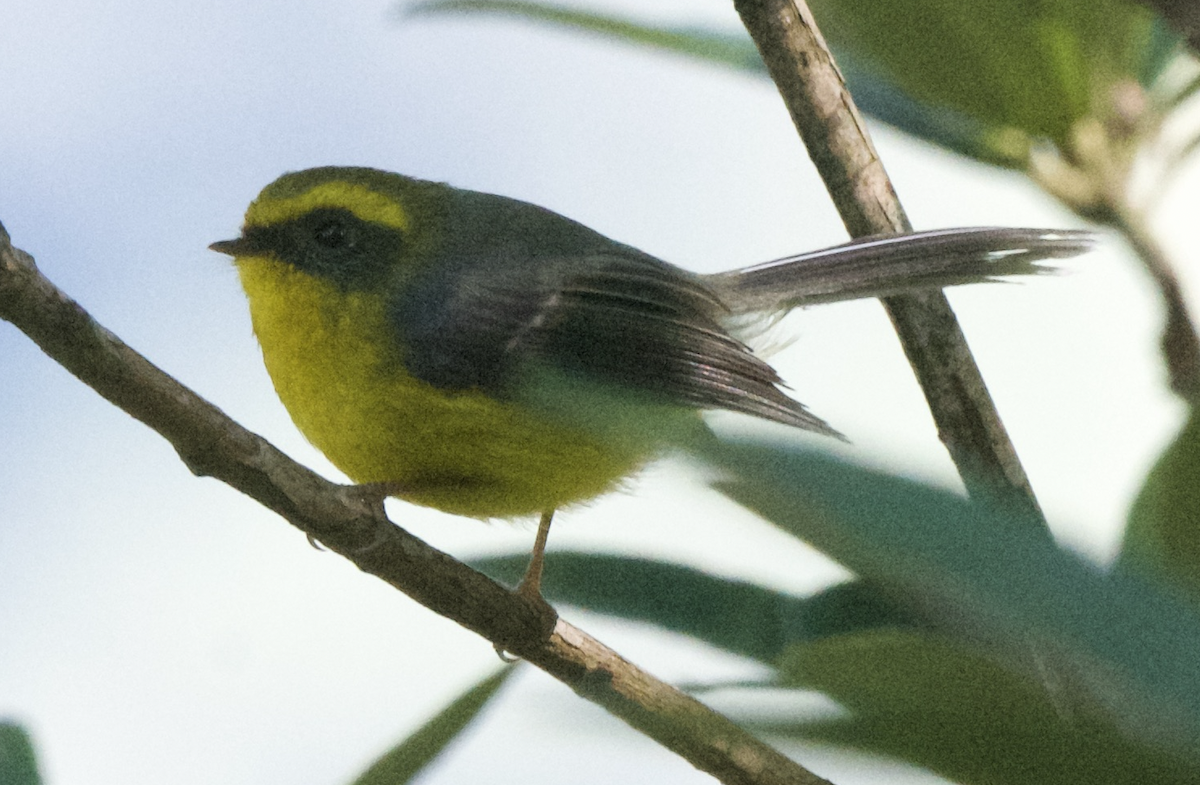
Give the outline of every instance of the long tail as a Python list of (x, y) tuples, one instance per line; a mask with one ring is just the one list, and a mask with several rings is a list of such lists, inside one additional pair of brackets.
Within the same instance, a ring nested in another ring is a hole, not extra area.
[(705, 276), (705, 281), (736, 314), (780, 311), (804, 305), (889, 295), (911, 290), (989, 281), (1006, 276), (1045, 273), (1053, 268), (1037, 264), (1043, 260), (1073, 257), (1092, 249), (1096, 236), (1089, 231), (1006, 228), (961, 228), (900, 235), (878, 236), (733, 271)]

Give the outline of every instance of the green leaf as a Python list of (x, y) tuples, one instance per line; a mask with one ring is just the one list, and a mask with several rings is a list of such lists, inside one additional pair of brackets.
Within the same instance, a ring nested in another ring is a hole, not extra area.
[(0, 783), (7, 785), (39, 785), (42, 781), (37, 768), (36, 755), (31, 738), (21, 726), (9, 721), (2, 721), (0, 725)]
[(1106, 110), (1112, 88), (1122, 81), (1136, 81), (1151, 69), (1147, 63), (1161, 56), (1152, 11), (1125, 0), (990, 0), (986, 3), (965, 3), (958, 0), (814, 0), (812, 8), (828, 40), (894, 81), (907, 94), (925, 105), (956, 111), (990, 128), (1014, 128), (1034, 138), (1047, 138), (1069, 148), (1073, 123), (1093, 113)]
[(1092, 785), (1127, 785), (1193, 783), (1200, 777), (1200, 769), (1187, 766), (1152, 748), (1135, 743), (1095, 711), (1095, 706), (1074, 704), (1040, 680), (1008, 669), (940, 637), (908, 631), (875, 631), (835, 637), (793, 647), (780, 662), (781, 680), (790, 687), (822, 690), (848, 710), (850, 716), (792, 722), (759, 723), (757, 729), (792, 737), (837, 744), (897, 757), (920, 765), (957, 782), (996, 785), (1027, 785), (1031, 783), (1088, 783)]
[(940, 490), (858, 467), (818, 454), (753, 445), (716, 443), (694, 449), (711, 460), (727, 479), (715, 484), (720, 490), (788, 531), (818, 547), (862, 577), (884, 587), (917, 609), (924, 619), (1014, 667), (1030, 668), (1032, 662), (1046, 662), (1058, 677), (1109, 711), (1112, 721), (1131, 737), (1200, 761), (1200, 670), (1195, 667), (1200, 646), (1200, 617), (1192, 607), (1132, 576), (1107, 574), (1058, 547), (1040, 529), (1022, 520)]
[[(1015, 168), (1025, 167), (1031, 146), (1043, 137), (1067, 147), (1073, 123), (1093, 113), (1107, 116), (1113, 88), (1128, 80), (1149, 86), (1181, 50), (1179, 36), (1148, 8), (1125, 0), (991, 0), (987, 3), (964, 3), (951, 0), (816, 0), (811, 4), (861, 110), (922, 139), (985, 162)], [(645, 45), (766, 76), (754, 45), (745, 36), (694, 27), (643, 24), (615, 15), (526, 0), (428, 0), (411, 7), (412, 13), (495, 13), (579, 30)]]
[(1130, 510), (1123, 544), (1118, 562), (1118, 569), (1159, 579), (1187, 593), (1195, 600), (1200, 600), (1200, 414), (1193, 410), (1179, 435), (1164, 452), (1151, 471)]
[(916, 100), (903, 91), (896, 82), (849, 52), (835, 51), (835, 57), (857, 106), (861, 111), (910, 135), (967, 157), (998, 166), (1020, 169), (1026, 167), (1031, 147), (1030, 139), (1023, 134), (998, 126), (990, 126), (965, 114), (943, 107), (935, 107)]
[(492, 13), (516, 17), (610, 37), (631, 43), (641, 44), (741, 70), (755, 71), (765, 75), (765, 69), (752, 42), (743, 34), (726, 33), (702, 28), (673, 27), (642, 24), (615, 15), (584, 11), (556, 4), (515, 0), (430, 0), (412, 5), (408, 10), (412, 14), (452, 13), (461, 12)]
[[(621, 16), (585, 11), (555, 4), (512, 0), (432, 0), (411, 6), (410, 12), (417, 14), (462, 13), (493, 13), (605, 36), (622, 42), (647, 46), (746, 72), (765, 79), (768, 73), (752, 41), (743, 33), (728, 33), (704, 28), (643, 24)], [(1000, 127), (989, 127), (961, 113), (920, 103), (902, 91), (894, 80), (861, 62), (852, 53), (837, 52), (838, 63), (857, 104), (862, 111), (905, 132), (963, 155), (997, 165), (1020, 168), (1025, 166), (1029, 150), (1029, 140)]]
[[(710, 575), (688, 567), (651, 560), (585, 553), (547, 552), (541, 591), (551, 603), (563, 603), (626, 619), (640, 621), (697, 638), (719, 648), (765, 662), (773, 662), (789, 644), (842, 632), (885, 626), (908, 626), (914, 622), (876, 589), (858, 582), (833, 587), (810, 598), (801, 598), (740, 581)], [(512, 584), (523, 574), (527, 555), (473, 560), (470, 564), (493, 578)]]
[(354, 781), (353, 785), (399, 785), (410, 782), (448, 747), (482, 711), (503, 684), (517, 668), (506, 666), (473, 686), (418, 730), (382, 756)]

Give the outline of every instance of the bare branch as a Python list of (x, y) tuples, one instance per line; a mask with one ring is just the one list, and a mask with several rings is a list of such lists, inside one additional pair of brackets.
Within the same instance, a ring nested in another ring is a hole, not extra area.
[(438, 613), (537, 666), (724, 783), (744, 785), (818, 785), (824, 781), (694, 699), (640, 669), (583, 632), (561, 620), (548, 608), (531, 602), (421, 541), (387, 519), (380, 499), (358, 488), (332, 484), (295, 462), (149, 362), (92, 319), (86, 311), (39, 273), (31, 256), (11, 246), (7, 232), (0, 225), (0, 317), (11, 322), (80, 380), (167, 439), (195, 474), (215, 477), (253, 498), (329, 548)]
[[(911, 227), (842, 78), (807, 6), (800, 0), (735, 0), (735, 6), (754, 41), (851, 236), (910, 231)], [(1008, 502), (1039, 526), (1046, 526), (1036, 499), (947, 300), (941, 292), (892, 296), (882, 299), (928, 402), (941, 438), (971, 495)]]

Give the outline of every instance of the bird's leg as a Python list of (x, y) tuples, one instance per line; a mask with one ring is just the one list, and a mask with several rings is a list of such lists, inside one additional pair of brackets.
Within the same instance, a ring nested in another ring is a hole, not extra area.
[(531, 556), (526, 572), (517, 589), (518, 593), (529, 598), (544, 602), (540, 590), (544, 558), (544, 554), (547, 543), (548, 535), (554, 511), (550, 510), (542, 514)]
[[(543, 512), (540, 520), (537, 534), (527, 570), (516, 590), (517, 594), (538, 609), (546, 623), (545, 632), (546, 638), (550, 635), (557, 619), (557, 613), (542, 597), (540, 588), (545, 549), (554, 510)], [(510, 663), (518, 661), (520, 657), (513, 657), (499, 643), (493, 646), (502, 661)]]

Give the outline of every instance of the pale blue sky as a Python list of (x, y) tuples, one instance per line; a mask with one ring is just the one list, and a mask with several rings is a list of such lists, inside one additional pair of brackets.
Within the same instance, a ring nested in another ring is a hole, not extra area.
[[(320, 164), (368, 164), (535, 201), (674, 262), (698, 270), (726, 269), (844, 240), (843, 232), (770, 84), (668, 57), (495, 19), (399, 21), (385, 0), (281, 3), (19, 0), (7, 4), (0, 32), (0, 220), (50, 277), (135, 348), (296, 458), (337, 476), (291, 426), (263, 371), (232, 267), (205, 246), (236, 234), (245, 205), (262, 186), (284, 171)], [(308, 544), (281, 520), (214, 481), (192, 478), (164, 442), (61, 371), (16, 330), (0, 324), (0, 715), (27, 721), (40, 746), (44, 772), (55, 785), (154, 783), (344, 783), (379, 752), (497, 662), (489, 645)], [(1044, 507), (1066, 542), (1100, 559), (1110, 553), (1123, 512), (1149, 461), (1179, 421), (1156, 359), (1157, 305), (1148, 284), (1118, 248), (1072, 263), (1066, 275), (951, 294)], [(798, 313), (784, 328), (797, 339), (773, 359), (800, 399), (854, 440), (845, 453), (951, 486), (956, 483), (886, 319), (875, 302)], [(551, 544), (661, 555), (800, 592), (833, 580), (839, 572), (709, 491), (682, 466), (663, 466), (620, 494), (560, 517)], [(708, 782), (706, 778), (538, 673), (519, 677), (480, 731), (423, 782)], [(1077, 224), (1017, 176), (957, 161), (883, 129), (876, 140), (916, 226)], [(752, 676), (751, 665), (669, 637), (568, 611), (567, 616), (665, 678), (691, 681)], [(532, 525), (483, 525), (397, 504), (392, 517), (440, 547), (461, 555), (529, 547)], [(799, 758), (842, 785), (872, 781), (873, 764), (847, 763), (825, 751), (805, 750)], [(730, 3), (671, 0), (659, 17), (737, 25)]]

